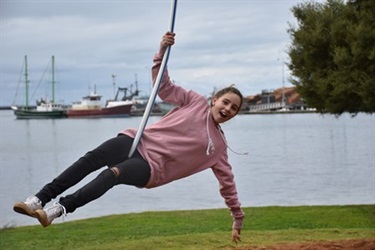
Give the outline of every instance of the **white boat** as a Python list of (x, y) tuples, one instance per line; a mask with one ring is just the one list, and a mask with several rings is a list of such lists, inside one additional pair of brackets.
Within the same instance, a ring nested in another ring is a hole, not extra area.
[(126, 101), (117, 101), (115, 100), (107, 101), (106, 105), (103, 108), (101, 101), (101, 96), (96, 93), (96, 87), (94, 92), (86, 96), (82, 97), (81, 101), (73, 103), (71, 108), (67, 110), (67, 115), (69, 118), (80, 117), (100, 118), (109, 117), (126, 117), (130, 115), (131, 108), (132, 106), (132, 102)]

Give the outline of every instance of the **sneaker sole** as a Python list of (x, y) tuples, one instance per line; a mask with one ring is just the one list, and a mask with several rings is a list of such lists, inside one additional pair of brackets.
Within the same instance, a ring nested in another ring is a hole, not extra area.
[(27, 205), (21, 202), (16, 202), (14, 205), (13, 210), (18, 213), (22, 214), (35, 218), (37, 217), (35, 211), (30, 209)]
[(46, 214), (43, 210), (39, 209), (35, 211), (35, 216), (43, 227), (46, 227), (50, 225), (51, 223), (48, 222), (48, 219)]

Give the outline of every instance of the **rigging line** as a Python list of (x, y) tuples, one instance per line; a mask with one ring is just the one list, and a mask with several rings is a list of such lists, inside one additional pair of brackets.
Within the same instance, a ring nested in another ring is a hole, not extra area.
[(34, 90), (33, 94), (31, 96), (30, 100), (33, 100), (41, 84), (44, 79), (44, 77), (46, 73), (50, 67), (51, 61), (52, 61), (51, 58), (48, 62), (48, 63), (43, 73), (41, 78), (38, 83), (35, 89)]
[(21, 81), (23, 71), (24, 71), (25, 62), (23, 61), (20, 74), (19, 73), (19, 78), (16, 91), (13, 102), (13, 105), (17, 105), (17, 99), (18, 93), (21, 83), (22, 79)]
[[(163, 57), (161, 65), (156, 79), (153, 88), (148, 102), (143, 116), (142, 120), (138, 129), (129, 153), (128, 157), (130, 158), (133, 154), (135, 151), (137, 147), (146, 125), (149, 117), (156, 98), (157, 93), (159, 89), (160, 84), (163, 77), (164, 72), (166, 68), (168, 59), (169, 57), (171, 46), (168, 46), (168, 47)], [(174, 31), (174, 27), (176, 12), (177, 4), (177, 0), (172, 0), (171, 9), (170, 22), (168, 31), (172, 32)]]

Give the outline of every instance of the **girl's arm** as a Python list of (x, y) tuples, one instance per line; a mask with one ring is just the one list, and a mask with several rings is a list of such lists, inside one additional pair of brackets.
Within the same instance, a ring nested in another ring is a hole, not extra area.
[[(160, 85), (158, 93), (158, 96), (164, 101), (175, 105), (181, 107), (188, 103), (198, 95), (191, 91), (187, 91), (187, 90), (171, 82), (169, 75), (168, 69), (165, 69)], [(163, 57), (168, 47), (173, 45), (175, 40), (175, 34), (168, 32), (164, 34), (164, 35), (160, 43), (160, 47), (158, 52), (154, 58), (154, 64), (152, 68), (152, 79), (154, 84), (158, 75)]]
[(224, 199), (226, 204), (230, 209), (233, 220), (232, 231), (232, 237), (233, 241), (237, 243), (240, 239), (240, 234), (242, 227), (242, 222), (245, 215), (241, 208), (241, 204), (238, 200), (238, 197), (233, 173), (231, 167), (227, 162), (227, 155), (223, 154), (221, 162), (222, 164), (212, 167), (214, 173), (219, 182), (220, 186), (220, 193)]

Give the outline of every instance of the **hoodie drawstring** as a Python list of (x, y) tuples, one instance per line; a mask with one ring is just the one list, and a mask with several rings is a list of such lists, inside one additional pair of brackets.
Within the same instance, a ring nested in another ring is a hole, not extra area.
[(215, 149), (212, 139), (210, 135), (209, 126), (209, 120), (210, 110), (208, 110), (206, 120), (206, 128), (208, 140), (207, 145), (206, 154), (207, 156), (210, 154), (210, 150), (211, 148), (213, 152)]
[[(207, 141), (207, 145), (206, 154), (207, 156), (214, 152), (215, 151), (215, 147), (211, 137), (210, 135), (209, 126), (209, 120), (210, 110), (208, 110), (206, 120)], [(242, 153), (235, 152), (235, 151), (231, 149), (228, 144), (225, 137), (220, 125), (218, 125), (219, 131), (222, 138), (227, 148), (228, 148), (234, 153), (238, 155), (248, 155), (248, 152)]]

